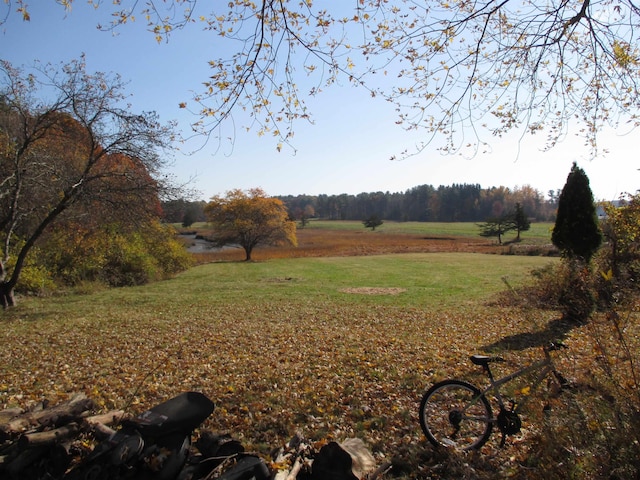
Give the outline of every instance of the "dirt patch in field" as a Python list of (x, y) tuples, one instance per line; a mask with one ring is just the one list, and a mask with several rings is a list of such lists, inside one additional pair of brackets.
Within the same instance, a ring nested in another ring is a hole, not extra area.
[(357, 287), (353, 288), (349, 288), (341, 289), (340, 292), (345, 293), (355, 294), (376, 295), (397, 295), (406, 291), (408, 291), (404, 288), (394, 287), (387, 288), (379, 287)]

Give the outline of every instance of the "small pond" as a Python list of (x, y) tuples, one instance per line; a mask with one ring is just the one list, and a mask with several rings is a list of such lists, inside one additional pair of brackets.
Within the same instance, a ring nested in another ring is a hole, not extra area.
[(192, 253), (203, 253), (215, 251), (218, 251), (229, 248), (233, 248), (234, 247), (226, 246), (221, 248), (217, 247), (213, 247), (211, 242), (201, 238), (197, 238), (196, 234), (188, 234), (180, 236), (186, 240), (187, 250)]

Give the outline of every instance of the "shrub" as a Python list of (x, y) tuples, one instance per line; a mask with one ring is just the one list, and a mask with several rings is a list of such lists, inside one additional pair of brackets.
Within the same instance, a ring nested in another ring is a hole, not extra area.
[(560, 255), (559, 250), (554, 245), (550, 244), (537, 245), (512, 243), (501, 252), (504, 255), (538, 256), (547, 256), (551, 257)]
[(604, 315), (599, 315), (591, 321), (588, 327), (589, 334), (581, 352), (577, 349), (572, 353), (587, 355), (593, 359), (592, 367), (573, 383), (558, 397), (559, 403), (541, 419), (543, 428), (534, 440), (533, 454), (528, 460), (532, 466), (556, 466), (545, 472), (551, 478), (606, 478), (615, 479), (638, 478), (640, 474), (640, 404), (637, 366), (640, 344), (638, 340), (638, 327), (632, 319), (633, 315), (627, 314), (623, 317), (613, 310)]
[(530, 468), (555, 465), (548, 475), (559, 478), (637, 478), (640, 474), (640, 378), (640, 326), (638, 322), (638, 292), (634, 275), (640, 258), (640, 251), (636, 252), (640, 230), (640, 201), (636, 214), (626, 208), (613, 210), (605, 223), (604, 232), (608, 242), (594, 258), (595, 268), (589, 269), (580, 258), (565, 258), (561, 264), (547, 267), (534, 272), (532, 284), (521, 290), (529, 304), (560, 309), (565, 318), (584, 320), (591, 315), (597, 303), (602, 313), (592, 317), (590, 322), (582, 327), (586, 334), (581, 345), (575, 345), (574, 354), (587, 356), (591, 361), (591, 368), (582, 374), (561, 399), (559, 410), (545, 415), (542, 429), (534, 440), (535, 444), (527, 461)]
[(158, 222), (153, 222), (137, 230), (126, 234), (117, 234), (112, 236), (104, 269), (99, 278), (112, 286), (140, 285), (152, 281), (161, 280), (186, 269), (191, 265), (191, 257), (180, 242), (175, 237), (175, 230)]
[(193, 258), (186, 250), (183, 243), (176, 239), (176, 230), (172, 227), (168, 225), (164, 225), (159, 222), (153, 222), (140, 232), (145, 243), (146, 249), (158, 265), (160, 277), (165, 278), (183, 271), (187, 269), (193, 265)]
[(590, 270), (581, 260), (569, 259), (565, 262), (567, 267), (565, 276), (561, 281), (559, 296), (558, 300), (565, 319), (577, 322), (583, 322), (587, 320), (594, 311), (596, 303), (596, 295), (594, 291)]
[(104, 266), (98, 275), (98, 279), (107, 283), (108, 285), (117, 287), (126, 286), (141, 285), (147, 283), (151, 280), (158, 277), (158, 271), (157, 264), (151, 255), (146, 251), (144, 243), (138, 234), (133, 233), (125, 236), (121, 235), (114, 235), (106, 253)]
[[(27, 258), (27, 262), (23, 268), (17, 285), (15, 289), (16, 293), (27, 295), (41, 295), (48, 292), (52, 292), (56, 290), (56, 283), (53, 279), (53, 274), (48, 268), (37, 261), (43, 253), (37, 248), (33, 248)], [(4, 266), (10, 271), (14, 268), (15, 258), (12, 257)]]
[(175, 230), (158, 222), (150, 222), (135, 229), (127, 228), (119, 224), (103, 225), (95, 229), (84, 229), (80, 227), (59, 229), (48, 236), (42, 247), (43, 254), (38, 257), (39, 264), (43, 266), (59, 284), (73, 286), (90, 282), (96, 282), (111, 286), (138, 285), (166, 278), (190, 267), (192, 258), (175, 236)]
[(19, 281), (16, 287), (16, 292), (20, 294), (35, 295), (42, 295), (56, 290), (56, 284), (53, 280), (49, 271), (42, 266), (36, 265), (29, 265), (24, 267), (21, 273)]
[(517, 295), (512, 295), (511, 303), (515, 303), (530, 307), (561, 310), (564, 319), (578, 322), (582, 322), (588, 318), (594, 310), (596, 302), (596, 297), (590, 272), (587, 268), (574, 265), (569, 260), (556, 264), (550, 264), (542, 268), (532, 271), (532, 283), (514, 291)]
[(597, 280), (597, 286), (600, 305), (603, 309), (613, 304), (619, 305), (631, 298), (637, 293), (640, 279), (640, 194), (622, 199), (622, 206), (616, 206), (612, 204), (605, 205), (606, 218), (603, 222), (603, 233), (607, 241), (596, 258), (596, 262), (599, 273)]

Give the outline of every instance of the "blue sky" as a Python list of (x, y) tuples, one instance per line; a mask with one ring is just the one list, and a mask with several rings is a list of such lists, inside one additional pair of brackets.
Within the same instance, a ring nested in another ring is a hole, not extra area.
[[(275, 138), (244, 131), (245, 120), (240, 114), (224, 125), (223, 137), (234, 136), (234, 142), (210, 142), (204, 148), (189, 154), (200, 140), (181, 147), (183, 151), (176, 154), (170, 173), (183, 182), (193, 178), (192, 188), (199, 190), (203, 199), (236, 188), (262, 187), (270, 195), (359, 193), (377, 191), (402, 191), (421, 184), (448, 185), (455, 183), (476, 183), (484, 187), (530, 185), (544, 193), (562, 188), (574, 160), (587, 172), (596, 199), (614, 200), (623, 192), (635, 192), (640, 186), (635, 131), (624, 135), (604, 131), (599, 148), (610, 150), (606, 155), (591, 159), (582, 139), (570, 132), (565, 140), (549, 152), (543, 152), (544, 135), (520, 138), (519, 132), (502, 139), (491, 139), (490, 151), (469, 158), (439, 154), (435, 145), (403, 160), (390, 161), (391, 157), (425, 140), (426, 132), (407, 132), (395, 124), (396, 116), (392, 105), (350, 85), (341, 85), (325, 90), (320, 96), (306, 100), (315, 124), (298, 122), (292, 142), (296, 152), (286, 148), (277, 153)], [(108, 23), (108, 5), (96, 11), (81, 0), (77, 0), (69, 14), (52, 0), (41, 0), (29, 6), (32, 21), (24, 22), (18, 14), (12, 14), (6, 24), (0, 27), (0, 57), (17, 66), (29, 66), (36, 60), (53, 63), (66, 62), (85, 54), (89, 71), (116, 72), (127, 81), (133, 110), (155, 110), (164, 121), (177, 120), (181, 130), (188, 134), (194, 118), (178, 104), (190, 100), (193, 92), (200, 91), (209, 74), (207, 61), (221, 56), (221, 46), (211, 34), (200, 30), (197, 25), (175, 32), (168, 43), (157, 43), (142, 21), (120, 27), (116, 35), (96, 29), (98, 23)]]

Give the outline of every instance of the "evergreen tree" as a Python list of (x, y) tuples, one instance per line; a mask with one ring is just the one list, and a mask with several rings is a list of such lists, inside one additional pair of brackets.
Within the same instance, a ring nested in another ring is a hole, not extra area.
[(571, 258), (580, 258), (586, 262), (590, 260), (601, 244), (602, 238), (592, 192), (589, 185), (589, 179), (583, 170), (574, 162), (558, 201), (558, 209), (556, 221), (552, 234), (552, 242), (566, 255)]
[(369, 217), (361, 222), (364, 224), (365, 228), (371, 228), (373, 232), (376, 228), (384, 223), (383, 220), (381, 220), (379, 216), (374, 214)]
[(499, 244), (502, 244), (502, 236), (508, 232), (515, 229), (515, 224), (513, 220), (513, 215), (508, 214), (497, 217), (491, 217), (483, 224), (478, 225), (481, 229), (480, 236), (487, 237), (497, 237)]
[(512, 220), (513, 220), (514, 228), (517, 232), (516, 241), (520, 241), (520, 235), (522, 231), (526, 231), (530, 229), (530, 222), (520, 202), (517, 202), (516, 205)]

